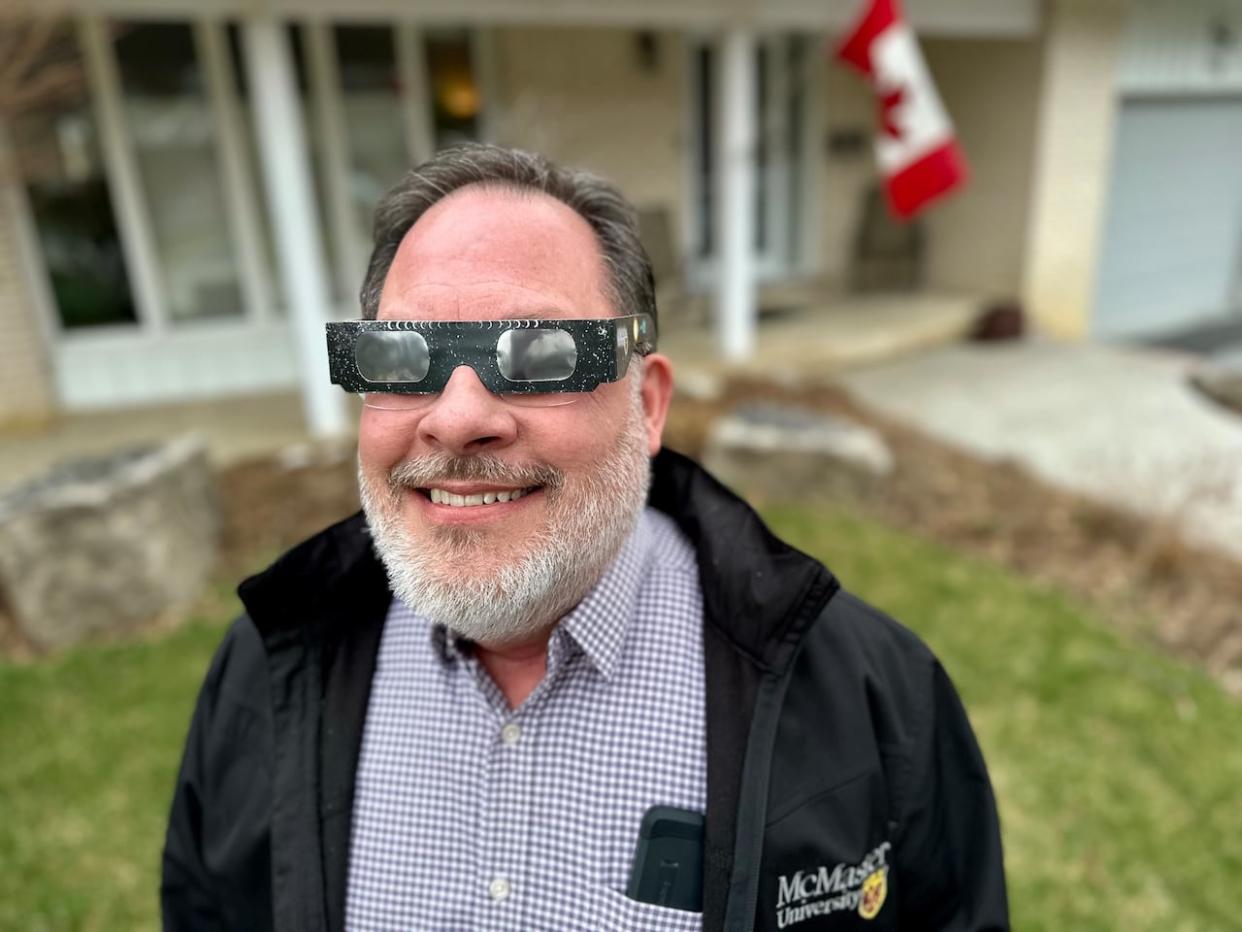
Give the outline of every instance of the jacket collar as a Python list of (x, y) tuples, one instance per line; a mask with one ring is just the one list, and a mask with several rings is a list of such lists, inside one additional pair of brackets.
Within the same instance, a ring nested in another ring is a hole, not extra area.
[(755, 665), (773, 672), (783, 672), (796, 652), (797, 643), (837, 589), (837, 580), (822, 564), (780, 540), (766, 526), (754, 510), (693, 461), (667, 449), (654, 458), (650, 503), (672, 517), (696, 548), (707, 623), (715, 627), (734, 648)]

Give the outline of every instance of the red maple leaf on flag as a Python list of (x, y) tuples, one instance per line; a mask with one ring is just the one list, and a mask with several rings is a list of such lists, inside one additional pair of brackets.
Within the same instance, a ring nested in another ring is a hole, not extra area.
[(901, 128), (894, 118), (896, 108), (903, 102), (905, 94), (904, 89), (899, 86), (893, 90), (880, 95), (880, 108), (881, 128), (884, 133), (895, 139), (900, 139), (902, 135)]

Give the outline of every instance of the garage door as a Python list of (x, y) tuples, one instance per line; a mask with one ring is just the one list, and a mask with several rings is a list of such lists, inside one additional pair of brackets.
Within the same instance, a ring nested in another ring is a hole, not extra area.
[(1242, 99), (1133, 99), (1122, 104), (1115, 141), (1113, 170), (1092, 330), (1097, 337), (1140, 337), (1172, 332), (1237, 314), (1242, 295)]

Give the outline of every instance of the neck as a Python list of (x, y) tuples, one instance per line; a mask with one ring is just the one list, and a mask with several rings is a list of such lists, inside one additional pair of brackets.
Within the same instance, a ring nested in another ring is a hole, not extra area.
[(574, 609), (594, 584), (594, 580), (564, 602), (563, 607), (551, 613), (551, 620), (536, 629), (534, 633), (515, 641), (497, 644), (486, 644), (475, 641), (475, 656), (503, 694), (510, 708), (518, 708), (542, 680), (546, 672), (548, 645), (552, 631), (557, 623)]
[(474, 651), (479, 662), (503, 694), (510, 708), (516, 708), (524, 702), (539, 684), (546, 672), (548, 645), (551, 633), (551, 626), (531, 638), (510, 644), (489, 646), (476, 643)]

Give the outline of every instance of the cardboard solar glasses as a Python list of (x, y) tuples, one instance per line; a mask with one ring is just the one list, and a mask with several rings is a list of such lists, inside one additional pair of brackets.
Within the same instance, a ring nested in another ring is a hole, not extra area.
[(367, 406), (400, 409), (425, 404), (442, 391), (458, 366), (470, 366), (485, 387), (515, 404), (558, 405), (574, 400), (571, 396), (592, 391), (602, 383), (618, 381), (626, 374), (632, 355), (647, 355), (655, 350), (655, 325), (650, 315), (639, 314), (612, 318), (567, 319), (545, 318), (468, 321), (353, 320), (326, 324), (331, 381), (347, 391), (362, 394)]

